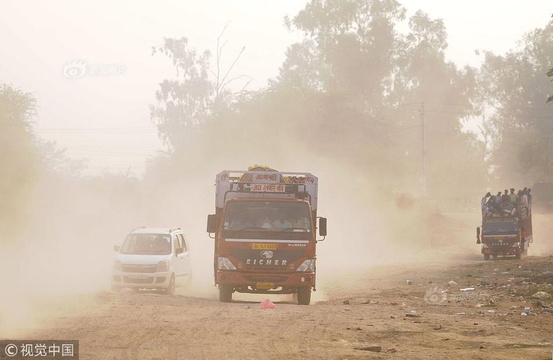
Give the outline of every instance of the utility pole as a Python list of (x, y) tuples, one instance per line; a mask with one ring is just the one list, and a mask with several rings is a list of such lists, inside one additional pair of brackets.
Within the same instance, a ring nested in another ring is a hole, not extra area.
[(422, 187), (422, 195), (425, 199), (427, 195), (427, 189), (426, 166), (426, 152), (425, 119), (425, 111), (424, 102), (421, 102), (421, 106), (419, 114), (421, 122), (422, 142), (422, 174), (420, 179)]

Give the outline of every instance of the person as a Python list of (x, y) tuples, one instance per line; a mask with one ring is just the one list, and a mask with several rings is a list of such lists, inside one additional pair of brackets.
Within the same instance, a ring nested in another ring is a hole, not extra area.
[(273, 220), (272, 226), (276, 229), (285, 229), (292, 228), (292, 224), (287, 218), (286, 220), (285, 214), (282, 210), (278, 213), (278, 217), (274, 222)]
[(491, 196), (487, 204), (488, 204), (488, 208), (489, 214), (493, 216), (494, 215), (499, 216), (501, 212), (501, 206), (502, 194), (500, 190), (495, 196)]
[(524, 207), (528, 207), (528, 198), (525, 192), (525, 190), (519, 190), (519, 204)]
[(259, 222), (258, 226), (265, 229), (272, 229), (273, 227), (273, 226), (270, 219), (269, 218), (268, 214), (265, 214), (265, 215), (261, 221)]
[(502, 193), (500, 190), (495, 196), (495, 202), (498, 204), (502, 203), (501, 202), (502, 197)]
[(154, 239), (153, 246), (153, 250), (157, 252), (169, 252), (171, 251), (170, 244), (167, 240), (166, 238), (161, 235), (159, 235)]
[(244, 210), (243, 210), (236, 214), (235, 219), (231, 221), (230, 226), (231, 229), (237, 229), (251, 227), (253, 226), (251, 222), (250, 220), (249, 222), (249, 217), (248, 213)]
[(492, 193), (488, 192), (482, 197), (481, 202), (482, 217), (486, 217), (488, 214), (488, 208), (487, 203), (491, 196), (491, 194)]
[(516, 205), (518, 201), (518, 196), (515, 192), (515, 189), (511, 187), (509, 197), (510, 197), (510, 201), (513, 206), (517, 206)]
[(514, 215), (516, 209), (515, 208), (513, 204), (511, 203), (509, 195), (504, 194), (502, 198), (501, 209), (501, 215), (506, 216), (510, 216)]

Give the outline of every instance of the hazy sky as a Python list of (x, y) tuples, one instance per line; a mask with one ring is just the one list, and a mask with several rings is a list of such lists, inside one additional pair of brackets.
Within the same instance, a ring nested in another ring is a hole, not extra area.
[[(152, 56), (151, 46), (162, 44), (164, 37), (187, 37), (191, 47), (215, 51), (217, 38), (226, 25), (223, 67), (231, 63), (242, 46), (246, 49), (234, 70), (234, 75), (247, 75), (251, 78), (250, 90), (264, 86), (269, 78), (275, 77), (284, 58), (286, 47), (299, 38), (300, 34), (288, 32), (283, 25), (283, 17), (287, 14), (293, 17), (308, 1), (296, 0), (214, 0), (116, 1), (112, 0), (74, 1), (3, 0), (0, 4), (0, 43), (3, 47), (0, 69), (0, 83), (8, 83), (36, 96), (39, 106), (39, 118), (36, 125), (39, 135), (48, 140), (55, 140), (72, 158), (89, 158), (89, 173), (96, 173), (107, 167), (112, 172), (129, 169), (138, 174), (142, 173), (145, 159), (161, 147), (156, 131), (149, 118), (149, 105), (155, 102), (154, 94), (163, 79), (176, 76), (168, 58), (161, 55)], [(418, 8), (428, 13), (431, 18), (443, 18), (448, 34), (448, 59), (460, 65), (478, 65), (481, 59), (474, 53), (477, 48), (501, 54), (514, 47), (526, 31), (545, 26), (550, 19), (553, 7), (550, 1), (536, 0), (509, 2), (502, 0), (474, 0), (454, 1), (432, 0), (402, 0), (410, 17)], [(99, 72), (79, 77), (79, 64), (87, 64), (89, 71)]]

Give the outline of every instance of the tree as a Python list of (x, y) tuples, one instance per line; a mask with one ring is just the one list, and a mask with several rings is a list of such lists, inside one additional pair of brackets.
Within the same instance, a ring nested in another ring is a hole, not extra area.
[(553, 130), (550, 119), (553, 114), (553, 109), (544, 105), (544, 99), (548, 98), (550, 83), (543, 74), (553, 61), (553, 45), (550, 40), (553, 35), (553, 20), (546, 27), (529, 32), (523, 38), (519, 46), (502, 56), (485, 51), (485, 61), (482, 67), (479, 81), (488, 100), (488, 106), (495, 110), (490, 118), (497, 131), (497, 137), (494, 141), (494, 153), (492, 159), (496, 169), (496, 173), (500, 178), (509, 179), (512, 183), (524, 185), (539, 181), (549, 181), (553, 179), (553, 156), (552, 152)]
[(152, 48), (153, 54), (161, 53), (167, 56), (172, 62), (177, 74), (177, 78), (160, 82), (160, 89), (156, 92), (157, 106), (150, 106), (151, 120), (157, 125), (160, 138), (167, 147), (170, 153), (177, 151), (185, 151), (185, 145), (193, 145), (205, 124), (219, 112), (224, 111), (233, 100), (233, 93), (226, 87), (232, 82), (244, 76), (229, 77), (233, 68), (246, 48), (241, 49), (231, 65), (226, 69), (222, 69), (221, 61), (223, 52), (226, 42), (220, 44), (226, 29), (226, 25), (217, 41), (216, 60), (216, 71), (211, 71), (211, 53), (208, 49), (199, 54), (196, 49), (189, 47), (187, 38), (183, 37), (179, 39), (165, 38), (162, 46)]
[[(324, 109), (314, 120), (312, 133), (323, 139), (327, 131), (340, 146), (326, 148), (339, 150), (333, 156), (340, 154), (372, 176), (377, 173), (384, 179), (401, 179), (395, 186), (417, 183), (422, 175), (432, 176), (435, 193), (440, 186), (445, 192), (460, 169), (470, 174), (470, 179), (482, 183), (486, 170), (484, 159), (480, 158), (474, 136), (461, 133), (461, 119), (475, 113), (469, 100), (474, 96), (475, 70), (471, 68), (457, 69), (454, 64), (445, 61), (445, 50), (447, 46), (447, 34), (442, 20), (432, 20), (421, 10), (409, 19), (409, 31), (404, 35), (397, 30), (398, 24), (404, 20), (406, 11), (396, 0), (313, 0), (293, 18), (286, 18), (286, 24), (304, 32), (306, 39), (289, 47), (286, 59), (275, 82), (274, 87), (293, 87), (304, 92), (318, 92), (325, 98)], [(326, 121), (328, 113), (334, 115), (332, 121)], [(475, 188), (471, 183), (463, 186)], [(441, 151), (444, 147), (449, 148), (447, 152)], [(420, 138), (424, 132), (426, 140)]]
[(181, 75), (181, 79), (163, 80), (156, 94), (158, 105), (150, 107), (152, 121), (157, 125), (159, 136), (170, 152), (182, 149), (192, 136), (194, 131), (210, 116), (215, 98), (215, 85), (208, 79), (210, 52), (206, 50), (199, 55), (195, 49), (188, 47), (188, 38), (173, 39), (165, 38), (163, 46), (152, 48), (154, 54), (160, 52), (170, 58), (177, 71), (177, 77)]
[(36, 115), (36, 103), (34, 98), (31, 94), (23, 92), (8, 85), (0, 85), (0, 167), (2, 171), (0, 178), (0, 192), (2, 199), (0, 206), (0, 232), (4, 240), (9, 241), (9, 236), (14, 234), (22, 227), (28, 207), (28, 201), (31, 189), (36, 179), (39, 156), (34, 143), (34, 135), (31, 127), (33, 119)]
[[(551, 79), (552, 82), (553, 80), (553, 68), (551, 68), (547, 73), (547, 77), (548, 75)], [(552, 95), (547, 98), (547, 102), (553, 101), (553, 95)]]

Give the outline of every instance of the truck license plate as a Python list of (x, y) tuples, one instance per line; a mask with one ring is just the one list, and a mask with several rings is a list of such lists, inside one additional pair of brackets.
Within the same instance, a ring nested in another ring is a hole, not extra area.
[(256, 288), (259, 289), (272, 289), (274, 287), (274, 283), (266, 282), (259, 282), (256, 284)]

